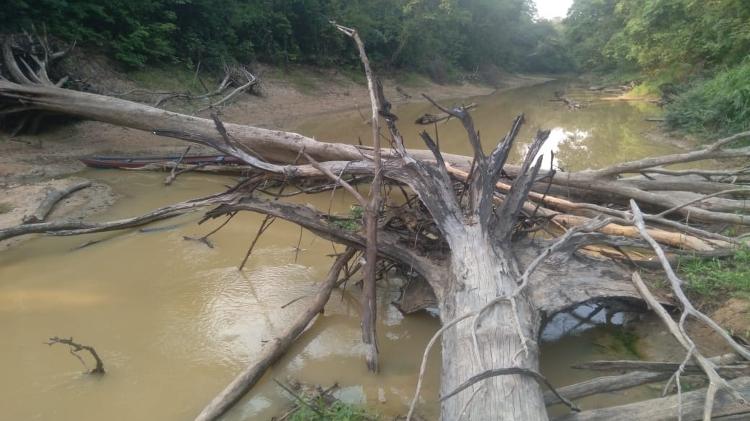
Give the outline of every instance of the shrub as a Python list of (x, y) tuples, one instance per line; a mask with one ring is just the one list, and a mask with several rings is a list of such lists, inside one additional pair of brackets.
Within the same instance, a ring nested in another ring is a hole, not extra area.
[(697, 81), (693, 83), (683, 92), (677, 96), (676, 100), (667, 107), (666, 122), (671, 127), (702, 135), (715, 136), (742, 131), (750, 129), (750, 59), (739, 65), (719, 72), (712, 78)]

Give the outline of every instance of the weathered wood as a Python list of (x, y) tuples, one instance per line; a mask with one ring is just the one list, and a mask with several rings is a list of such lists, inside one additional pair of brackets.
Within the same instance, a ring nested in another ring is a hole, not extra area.
[[(665, 380), (672, 376), (672, 373), (658, 372), (635, 371), (626, 374), (610, 376), (599, 377), (571, 385), (558, 388), (558, 392), (569, 399), (576, 399), (592, 395), (616, 391)], [(743, 360), (737, 354), (731, 353), (709, 358), (712, 363), (720, 365), (734, 364)], [(544, 398), (547, 405), (558, 403), (559, 399), (553, 394), (549, 392), (545, 392)]]
[(257, 360), (240, 373), (230, 384), (207, 405), (196, 418), (196, 421), (216, 420), (230, 408), (250, 390), (270, 367), (283, 356), (295, 340), (302, 334), (313, 319), (323, 310), (338, 279), (339, 273), (354, 254), (355, 249), (349, 248), (346, 252), (338, 257), (329, 271), (326, 279), (312, 299), (305, 310), (273, 340), (265, 345)]
[[(664, 421), (677, 419), (678, 410), (682, 411), (682, 419), (686, 421), (694, 421), (702, 419), (706, 393), (706, 389), (682, 393), (681, 404), (677, 395), (619, 406), (601, 409), (590, 410), (558, 417), (554, 421), (630, 421), (637, 420)], [(743, 413), (748, 413), (748, 406), (740, 403), (727, 393), (719, 393), (715, 400), (713, 413), (715, 417)], [(750, 378), (742, 377), (729, 382), (729, 385), (743, 395), (750, 395)]]
[(143, 215), (135, 217), (100, 223), (91, 223), (75, 221), (46, 222), (25, 224), (0, 230), (0, 241), (18, 236), (32, 234), (47, 234), (59, 236), (67, 236), (127, 229), (142, 226), (153, 222), (178, 216), (205, 207), (219, 205), (223, 203), (229, 203), (237, 199), (237, 195), (230, 193), (224, 193), (191, 200), (163, 207)]
[(35, 211), (30, 215), (25, 216), (23, 219), (24, 224), (40, 223), (44, 221), (55, 206), (62, 200), (73, 193), (77, 191), (91, 186), (91, 181), (85, 181), (73, 184), (61, 189), (48, 189), (45, 197)]
[[(714, 409), (716, 393), (720, 390), (727, 391), (733, 399), (744, 404), (746, 403), (742, 395), (717, 373), (715, 365), (702, 355), (698, 350), (694, 342), (685, 331), (684, 322), (688, 310), (684, 308), (679, 324), (675, 322), (667, 312), (654, 298), (637, 273), (633, 273), (633, 282), (645, 300), (664, 323), (672, 335), (687, 352), (685, 359), (674, 375), (678, 391), (677, 396), (678, 400), (682, 399), (681, 395), (680, 378), (684, 367), (691, 358), (696, 361), (708, 378), (710, 384), (706, 389), (703, 416), (703, 421), (710, 421)], [(682, 290), (673, 287), (673, 291), (679, 296)], [(683, 301), (680, 297), (680, 303), (687, 306)], [(730, 338), (731, 343), (735, 342)]]
[[(679, 362), (634, 361), (630, 360), (623, 360), (619, 361), (592, 361), (575, 364), (571, 367), (578, 369), (601, 371), (638, 371), (640, 370), (652, 372), (668, 372), (673, 373), (681, 369), (686, 375), (703, 373), (701, 368), (694, 364), (683, 364)], [(717, 365), (715, 368), (718, 373), (724, 377), (729, 378), (734, 378), (744, 376), (750, 376), (750, 366), (743, 364), (738, 365)]]
[[(342, 32), (352, 38), (357, 47), (367, 81), (371, 107), (371, 120), (374, 175), (369, 191), (369, 196), (367, 202), (362, 204), (364, 212), (364, 220), (367, 242), (364, 256), (365, 260), (363, 271), (363, 287), (361, 299), (362, 319), (361, 326), (363, 343), (366, 348), (366, 363), (369, 370), (373, 372), (379, 372), (377, 328), (377, 320), (376, 271), (378, 255), (378, 219), (382, 204), (381, 191), (383, 183), (382, 161), (380, 139), (380, 123), (379, 114), (389, 111), (384, 109), (376, 91), (380, 83), (375, 77), (369, 62), (364, 45), (357, 31), (340, 25), (335, 26)], [(382, 94), (382, 85), (379, 90)]]
[(69, 345), (70, 349), (70, 353), (76, 357), (86, 368), (86, 364), (78, 352), (83, 351), (87, 351), (95, 361), (95, 367), (87, 372), (87, 374), (105, 374), (104, 363), (93, 346), (85, 345), (75, 342), (72, 337), (68, 338), (61, 338), (56, 336), (51, 338), (45, 343), (50, 346), (57, 344)]
[[(573, 400), (592, 395), (617, 391), (665, 380), (671, 377), (672, 373), (656, 372), (633, 372), (622, 375), (599, 377), (572, 385), (562, 387), (557, 389), (559, 393), (569, 399)], [(550, 392), (545, 392), (544, 398), (546, 406), (560, 403), (559, 398)]]

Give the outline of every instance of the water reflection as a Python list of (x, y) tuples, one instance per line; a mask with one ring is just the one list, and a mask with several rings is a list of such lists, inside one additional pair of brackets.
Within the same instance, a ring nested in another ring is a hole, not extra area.
[[(486, 96), (457, 101), (440, 101), (445, 105), (475, 102), (479, 106), (471, 112), (485, 151), (491, 151), (508, 131), (515, 117), (523, 112), (526, 122), (519, 133), (516, 146), (510, 156), (511, 162), (519, 162), (537, 130), (548, 129), (554, 131), (544, 151), (555, 151), (555, 165), (570, 171), (599, 168), (619, 162), (642, 158), (647, 156), (677, 152), (678, 148), (665, 142), (653, 142), (645, 135), (656, 128), (652, 123), (646, 122), (644, 118), (662, 114), (661, 110), (654, 104), (634, 102), (598, 101), (580, 110), (571, 111), (559, 102), (550, 102), (555, 90), (568, 90), (572, 83), (568, 81), (553, 81), (542, 85), (517, 89)], [(431, 105), (425, 102), (397, 105), (395, 112), (399, 118), (399, 127), (407, 146), (414, 148), (425, 148), (418, 133), (424, 129), (440, 140), (441, 151), (469, 155), (471, 151), (462, 124), (454, 119), (437, 124), (438, 136), (433, 125), (423, 126), (412, 123), (422, 114), (435, 112)], [(317, 138), (355, 144), (358, 138), (365, 140), (371, 138), (370, 126), (365, 123), (356, 111), (349, 111), (316, 118), (301, 122), (294, 130)], [(545, 168), (550, 167), (547, 160)]]
[[(539, 156), (542, 156), (542, 164), (541, 168), (545, 169), (552, 168), (556, 170), (565, 170), (562, 166), (561, 160), (559, 158), (561, 150), (565, 150), (570, 153), (583, 154), (587, 154), (588, 148), (585, 142), (588, 137), (590, 137), (590, 133), (586, 131), (577, 129), (569, 131), (561, 127), (552, 128), (548, 137), (534, 158), (535, 161)], [(522, 148), (521, 155), (527, 156), (530, 144), (525, 144)]]

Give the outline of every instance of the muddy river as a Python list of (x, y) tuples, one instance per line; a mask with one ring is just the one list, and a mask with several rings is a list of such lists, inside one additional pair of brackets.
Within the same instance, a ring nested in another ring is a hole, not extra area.
[[(265, 233), (243, 272), (236, 269), (263, 217), (251, 214), (239, 215), (213, 237), (214, 248), (182, 238), (206, 233), (222, 221), (210, 221), (198, 227), (198, 213), (156, 224), (164, 230), (140, 230), (66, 238), (36, 238), (0, 253), (0, 420), (189, 420), (259, 353), (264, 344), (305, 306), (304, 298), (282, 309), (288, 301), (314, 292), (332, 260), (327, 255), (342, 249), (303, 231), (298, 254), (295, 249), (301, 231), (295, 226), (279, 220)], [(391, 279), (392, 285), (382, 285), (379, 327), (382, 373), (369, 375), (362, 359), (356, 286), (334, 293), (325, 312), (293, 348), (226, 418), (267, 420), (286, 411), (292, 400), (272, 379), (324, 385), (340, 384), (337, 396), (348, 402), (360, 403), (385, 416), (404, 414), (412, 395), (423, 347), (438, 327), (438, 320), (428, 312), (404, 318), (392, 304), (399, 279)], [(675, 147), (656, 144), (643, 134), (654, 127), (643, 118), (657, 116), (660, 110), (647, 104), (598, 100), (576, 113), (549, 99), (565, 83), (557, 82), (459, 101), (479, 103), (474, 115), (486, 148), (503, 135), (518, 112), (525, 112), (528, 123), (521, 133), (516, 159), (537, 128), (553, 129), (547, 149), (555, 151), (554, 165), (572, 170), (599, 167), (618, 161), (674, 151)], [(606, 324), (603, 312), (587, 324), (570, 315), (554, 318), (543, 333), (542, 372), (556, 385), (567, 385), (597, 374), (568, 368), (574, 362), (598, 359), (667, 358), (671, 350), (666, 341), (645, 338), (644, 328), (621, 327), (622, 314), (614, 315), (613, 324)], [(108, 183), (118, 195), (116, 205), (93, 219), (104, 220), (136, 215), (170, 203), (222, 190), (229, 180), (216, 176), (183, 174), (170, 188), (163, 185), (163, 174), (89, 170), (76, 175)], [(367, 143), (369, 128), (357, 110), (302, 121), (297, 131), (320, 138), (356, 142), (359, 135)], [(48, 346), (43, 343), (51, 336), (64, 336), (97, 347), (108, 373), (101, 377), (83, 375), (81, 365), (62, 345)], [(429, 366), (419, 411), (428, 419), (436, 418), (440, 359), (435, 352)], [(582, 408), (595, 408), (660, 394), (658, 388), (641, 388), (580, 401)], [(456, 121), (438, 125), (442, 150), (466, 154), (465, 134)], [(408, 104), (397, 109), (408, 144), (418, 146), (417, 127), (409, 122), (431, 109), (426, 104)], [(332, 202), (332, 211), (346, 214), (353, 199), (337, 193)], [(296, 199), (327, 209), (332, 195), (328, 193)], [(591, 309), (579, 308), (576, 313), (584, 317)]]

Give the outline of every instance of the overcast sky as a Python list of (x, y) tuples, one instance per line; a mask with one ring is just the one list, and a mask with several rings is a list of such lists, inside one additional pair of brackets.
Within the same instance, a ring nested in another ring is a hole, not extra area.
[(550, 19), (557, 17), (565, 17), (569, 8), (574, 0), (535, 0), (539, 16), (543, 18)]

